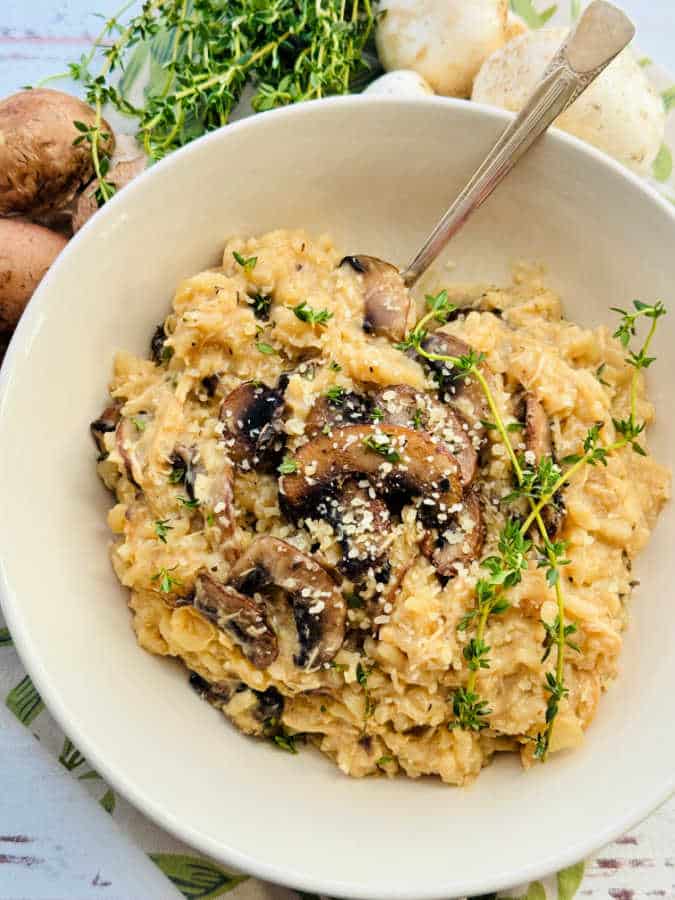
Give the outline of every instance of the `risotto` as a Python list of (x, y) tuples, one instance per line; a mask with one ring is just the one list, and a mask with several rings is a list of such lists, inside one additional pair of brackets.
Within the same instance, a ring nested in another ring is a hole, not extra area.
[[(584, 329), (562, 318), (560, 302), (535, 271), (520, 269), (506, 288), (438, 285), (459, 309), (428, 324), (424, 357), (403, 342), (422, 313), (424, 300), (410, 299), (394, 269), (370, 257), (341, 258), (327, 238), (314, 240), (301, 231), (276, 231), (258, 238), (230, 240), (220, 268), (200, 273), (179, 285), (172, 310), (152, 338), (150, 359), (118, 352), (110, 386), (111, 403), (92, 427), (99, 449), (98, 473), (117, 500), (109, 514), (114, 572), (127, 589), (138, 643), (150, 653), (181, 658), (193, 687), (241, 730), (293, 751), (301, 739), (316, 746), (349, 775), (437, 775), (448, 784), (469, 783), (498, 751), (515, 751), (529, 765), (547, 711), (546, 673), (555, 667), (556, 651), (542, 652), (558, 610), (550, 579), (538, 556), (536, 534), (530, 530), (523, 569), (499, 612), (486, 618), (483, 641), (490, 660), (472, 675), (482, 703), (480, 725), (458, 728), (456, 699), (471, 672), (477, 587), (509, 516), (526, 517), (525, 499), (506, 500), (514, 487), (511, 463), (478, 380), (434, 356), (475, 354), (524, 468), (578, 454), (590, 427), (601, 424), (604, 441), (615, 439), (615, 424), (630, 408), (631, 365), (606, 328)], [(669, 474), (649, 456), (641, 433), (643, 456), (626, 446), (599, 465), (584, 465), (543, 512), (549, 539), (565, 543), (566, 563), (560, 572), (567, 621), (576, 630), (564, 658), (564, 682), (549, 750), (577, 747), (616, 671), (633, 579), (630, 568), (669, 493)], [(651, 422), (653, 414), (640, 376), (635, 403), (640, 421)]]

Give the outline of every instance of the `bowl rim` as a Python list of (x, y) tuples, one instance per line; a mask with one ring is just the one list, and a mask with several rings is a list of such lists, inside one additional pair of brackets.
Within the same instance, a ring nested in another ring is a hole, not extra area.
[[(4, 549), (0, 547), (0, 604), (18, 654), (51, 714), (65, 733), (69, 735), (95, 769), (138, 810), (177, 838), (218, 861), (254, 877), (296, 889), (357, 900), (383, 900), (382, 891), (333, 877), (316, 877), (290, 867), (266, 863), (261, 857), (225, 846), (193, 826), (177, 820), (167, 808), (148, 797), (142, 789), (128, 783), (124, 773), (108, 762), (71, 718), (57, 686), (49, 680), (27, 627), (22, 623), (21, 606), (8, 578), (4, 563)], [(109, 201), (69, 242), (45, 276), (28, 304), (11, 339), (0, 373), (0, 420), (14, 381), (14, 368), (22, 347), (29, 347), (32, 335), (40, 328), (43, 308), (47, 307), (52, 282), (57, 279), (62, 267), (69, 265), (72, 254), (78, 252), (80, 234), (107, 227), (107, 221), (132, 199), (141, 179), (160, 178), (170, 170), (176, 158), (186, 157), (205, 144), (226, 140), (229, 133), (264, 127), (273, 119), (291, 119), (312, 116), (319, 106), (322, 110), (368, 104), (375, 110), (381, 106), (400, 106), (402, 119), (407, 110), (424, 104), (439, 111), (450, 109), (461, 110), (463, 115), (488, 119), (506, 126), (515, 118), (515, 114), (487, 105), (454, 98), (431, 96), (412, 98), (372, 95), (348, 95), (309, 101), (246, 117), (200, 137), (154, 164)], [(450, 891), (454, 897), (500, 891), (547, 876), (582, 860), (638, 824), (675, 793), (675, 769), (671, 777), (618, 819), (611, 821), (595, 837), (569, 844), (556, 853), (513, 871), (505, 871), (484, 881), (456, 879), (446, 885), (425, 885), (416, 888), (388, 886), (386, 900), (447, 900)], [(610, 169), (662, 210), (675, 228), (675, 208), (646, 180), (591, 145), (557, 128), (542, 138), (551, 144), (571, 147), (575, 153)]]

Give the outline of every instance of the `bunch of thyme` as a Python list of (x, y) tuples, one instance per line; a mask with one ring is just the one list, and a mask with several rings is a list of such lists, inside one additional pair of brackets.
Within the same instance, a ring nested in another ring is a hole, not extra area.
[[(136, 120), (138, 137), (150, 159), (158, 159), (201, 135), (227, 123), (247, 84), (253, 86), (252, 108), (257, 112), (296, 102), (357, 90), (379, 73), (379, 65), (371, 42), (375, 17), (369, 0), (227, 0), (144, 0), (140, 12), (125, 21), (125, 14), (135, 1), (131, 0), (105, 22), (90, 51), (55, 78), (70, 76), (83, 85), (86, 99), (96, 112), (92, 127), (79, 123), (80, 140), (90, 143), (94, 169), (99, 182), (97, 198), (101, 205), (111, 197), (116, 187), (105, 178), (110, 164), (104, 148), (109, 137), (103, 133), (102, 113), (105, 103)], [(149, 67), (149, 80), (141, 100), (136, 100), (132, 88), (141, 71)]]
[[(614, 308), (622, 317), (614, 335), (628, 352), (626, 362), (634, 368), (630, 389), (630, 410), (626, 419), (612, 421), (618, 437), (607, 446), (600, 441), (601, 422), (589, 428), (583, 444), (583, 452), (563, 459), (564, 471), (549, 457), (544, 457), (537, 463), (529, 464), (516, 453), (488, 382), (480, 368), (485, 356), (474, 351), (458, 357), (427, 352), (424, 347), (430, 321), (445, 324), (456, 307), (449, 303), (446, 290), (436, 295), (426, 297), (428, 311), (398, 347), (403, 351), (414, 349), (422, 358), (446, 363), (453, 367), (459, 378), (474, 377), (480, 384), (493, 418), (489, 426), (497, 430), (509, 457), (517, 485), (504, 501), (526, 498), (530, 511), (523, 522), (509, 517), (499, 535), (497, 554), (483, 559), (481, 565), (487, 574), (477, 580), (474, 607), (458, 622), (458, 631), (476, 630), (462, 651), (469, 670), (466, 686), (458, 687), (453, 696), (453, 720), (448, 725), (478, 732), (489, 726), (490, 709), (476, 689), (479, 671), (490, 667), (489, 648), (484, 639), (489, 616), (505, 612), (509, 607), (507, 592), (521, 581), (531, 550), (536, 550), (538, 566), (546, 569), (546, 581), (555, 593), (557, 615), (553, 622), (540, 621), (544, 631), (542, 664), (556, 650), (555, 670), (546, 672), (544, 686), (547, 697), (545, 720), (535, 739), (534, 757), (542, 761), (546, 760), (560, 703), (569, 693), (564, 681), (565, 649), (581, 652), (572, 639), (577, 627), (565, 620), (565, 604), (559, 570), (568, 564), (566, 541), (551, 539), (541, 514), (583, 465), (607, 465), (607, 456), (629, 446), (638, 454), (646, 454), (637, 440), (646, 425), (637, 421), (637, 394), (640, 371), (649, 367), (654, 361), (648, 354), (658, 321), (667, 311), (660, 301), (652, 306), (635, 300), (633, 312)], [(629, 349), (630, 340), (636, 333), (636, 323), (642, 316), (652, 321), (641, 349), (636, 353)], [(535, 547), (527, 535), (535, 524), (542, 542)]]

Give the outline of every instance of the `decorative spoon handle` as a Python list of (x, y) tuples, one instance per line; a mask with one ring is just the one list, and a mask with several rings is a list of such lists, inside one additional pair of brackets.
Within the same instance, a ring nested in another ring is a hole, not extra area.
[(407, 286), (413, 285), (475, 210), (487, 199), (502, 180), (563, 111), (569, 107), (631, 40), (635, 32), (634, 26), (624, 13), (604, 0), (595, 0), (587, 8), (545, 71), (538, 85), (515, 120), (509, 125), (471, 179), (434, 229), (402, 275)]

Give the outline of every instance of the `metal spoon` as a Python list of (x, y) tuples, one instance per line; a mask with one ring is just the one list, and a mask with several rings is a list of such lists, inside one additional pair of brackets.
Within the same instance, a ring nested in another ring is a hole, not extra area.
[(595, 0), (587, 8), (545, 71), (538, 85), (515, 120), (509, 125), (471, 179), (439, 222), (401, 276), (406, 286), (412, 286), (464, 224), (472, 213), (488, 198), (504, 178), (561, 113), (565, 111), (633, 38), (635, 31), (633, 24), (623, 12), (604, 0)]

